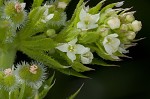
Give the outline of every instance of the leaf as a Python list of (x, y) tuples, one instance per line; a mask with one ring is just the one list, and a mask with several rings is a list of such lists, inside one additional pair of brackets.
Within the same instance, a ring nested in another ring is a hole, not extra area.
[(95, 6), (88, 11), (90, 14), (95, 14), (99, 12), (99, 11), (102, 6), (102, 4), (107, 0), (103, 0), (100, 2)]
[(81, 85), (81, 86), (75, 93), (68, 97), (68, 99), (75, 99), (75, 98), (79, 93), (84, 84)]
[(32, 9), (33, 8), (40, 6), (41, 6), (41, 5), (44, 0), (34, 0), (32, 5)]
[(99, 39), (99, 34), (95, 32), (89, 32), (85, 33), (82, 35), (81, 36), (79, 39), (79, 42), (85, 44), (93, 43), (94, 42)]
[(73, 65), (72, 63), (72, 68), (78, 72), (83, 72), (93, 70), (95, 69), (90, 68), (85, 66), (79, 62), (74, 61)]
[(42, 51), (38, 51), (31, 49), (23, 47), (20, 49), (20, 50), (27, 55), (32, 58), (43, 63), (48, 66), (55, 69), (64, 68), (68, 68), (70, 67), (64, 66), (62, 65), (53, 59), (49, 56), (43, 52)]
[(58, 69), (59, 71), (65, 74), (74, 76), (84, 78), (90, 78), (86, 76), (85, 76), (80, 73), (79, 73), (76, 71), (70, 68), (66, 68), (68, 69)]
[(95, 65), (108, 66), (116, 66), (118, 65), (108, 64), (101, 59), (93, 58), (95, 59), (93, 59), (91, 64)]
[(40, 39), (32, 40), (22, 41), (20, 45), (23, 45), (25, 47), (36, 50), (46, 50), (47, 51), (56, 47), (57, 43), (55, 42), (50, 38), (44, 38)]
[(41, 91), (39, 94), (40, 99), (43, 99), (49, 91), (54, 85), (55, 83), (55, 79), (53, 83), (52, 82), (54, 78), (55, 74), (55, 72), (49, 79), (44, 82), (42, 87), (41, 89), (40, 87)]

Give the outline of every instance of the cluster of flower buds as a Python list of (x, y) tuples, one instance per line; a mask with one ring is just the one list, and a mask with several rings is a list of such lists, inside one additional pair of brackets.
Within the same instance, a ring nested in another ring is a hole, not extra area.
[[(32, 62), (31, 64), (25, 63), (27, 62), (23, 62), (19, 64), (17, 64), (14, 68), (14, 65), (12, 69), (10, 68), (3, 70), (0, 71), (0, 91), (1, 91), (0, 95), (3, 96), (2, 94), (5, 94), (7, 99), (8, 95), (10, 97), (15, 97), (17, 98), (22, 96), (18, 96), (21, 94), (21, 90), (22, 90), (26, 93), (23, 94), (27, 96), (23, 96), (25, 97), (32, 98), (36, 96), (38, 94), (40, 98), (40, 94), (44, 89), (44, 91), (48, 91), (47, 89), (45, 90), (44, 87), (46, 88), (50, 87), (49, 85), (45, 84), (44, 83), (44, 82), (47, 78), (46, 68), (43, 64), (36, 62)], [(9, 94), (12, 93), (11, 95)], [(52, 78), (51, 79), (52, 81)], [(16, 96), (13, 96), (14, 95)]]

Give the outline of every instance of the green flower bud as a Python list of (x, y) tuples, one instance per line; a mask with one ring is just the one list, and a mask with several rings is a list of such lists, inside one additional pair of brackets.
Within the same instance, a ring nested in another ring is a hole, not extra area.
[(132, 28), (134, 32), (137, 32), (141, 30), (142, 26), (142, 25), (141, 21), (138, 21), (136, 20), (132, 22)]
[(3, 89), (4, 87), (4, 90), (9, 91), (13, 91), (14, 89), (18, 87), (18, 83), (19, 83), (17, 80), (17, 79), (13, 72), (11, 68), (7, 68), (9, 69), (5, 69), (5, 70), (0, 72), (0, 78), (1, 82), (0, 80), (0, 85)]
[(42, 83), (46, 78), (46, 69), (43, 65), (43, 64), (35, 62), (32, 62), (31, 65), (27, 63), (23, 62), (22, 63), (17, 65), (17, 69), (16, 67), (15, 73), (18, 79), (21, 83), (25, 83), (30, 86), (36, 89), (41, 88), (39, 87), (43, 84)]
[(21, 23), (22, 25), (25, 20), (27, 14), (26, 13), (24, 10), (26, 4), (25, 3), (21, 3), (10, 1), (11, 2), (7, 2), (5, 6), (4, 12), (8, 18), (10, 18), (12, 21), (13, 22), (15, 23), (16, 27), (19, 27)]
[(48, 31), (47, 29), (46, 35), (49, 37), (54, 37), (56, 35), (56, 31), (53, 29), (49, 29)]
[(122, 24), (120, 28), (121, 31), (128, 31), (128, 26), (126, 24)]

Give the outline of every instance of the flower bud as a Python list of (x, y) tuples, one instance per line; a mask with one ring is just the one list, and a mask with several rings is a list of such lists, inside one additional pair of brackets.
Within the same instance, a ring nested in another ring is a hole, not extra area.
[(121, 31), (128, 31), (128, 26), (126, 24), (122, 24), (120, 28)]
[(16, 76), (13, 74), (13, 70), (10, 68), (6, 69), (4, 71), (0, 71), (0, 81), (1, 79), (0, 83), (0, 87), (4, 88), (4, 90), (9, 91), (13, 91), (16, 87), (17, 89), (18, 83)]
[(142, 25), (141, 21), (138, 21), (136, 20), (132, 22), (132, 28), (134, 32), (137, 32), (141, 30), (142, 26)]
[(67, 3), (63, 2), (58, 2), (58, 6), (56, 7), (63, 9), (65, 9), (67, 5)]
[(126, 16), (126, 21), (129, 22), (133, 22), (135, 19), (133, 15), (134, 14), (130, 14)]
[(48, 37), (52, 37), (56, 35), (56, 31), (54, 29), (51, 29), (47, 30), (46, 34)]
[(118, 17), (114, 17), (110, 19), (110, 21), (109, 19), (107, 23), (111, 29), (116, 29), (120, 27), (120, 19)]
[(97, 30), (97, 31), (101, 37), (105, 37), (109, 34), (109, 30), (111, 29), (107, 28), (100, 28), (100, 26)]
[(126, 35), (126, 37), (128, 40), (132, 40), (136, 37), (136, 33), (132, 31), (129, 31)]
[(46, 78), (46, 68), (40, 63), (35, 62), (31, 63), (31, 65), (27, 63), (23, 62), (23, 63), (17, 65), (17, 67), (15, 71), (15, 73), (20, 82), (23, 83), (25, 82), (26, 84), (34, 88), (38, 89), (42, 84), (42, 83)]
[(27, 14), (26, 13), (24, 10), (26, 4), (24, 3), (20, 3), (12, 1), (10, 1), (6, 3), (4, 10), (4, 12), (8, 18), (9, 17), (12, 21), (14, 24), (15, 22), (16, 27), (19, 27), (21, 23), (22, 24), (25, 20), (25, 18)]

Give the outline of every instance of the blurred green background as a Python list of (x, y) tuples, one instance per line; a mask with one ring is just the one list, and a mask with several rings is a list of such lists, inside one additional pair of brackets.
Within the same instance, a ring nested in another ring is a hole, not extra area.
[[(90, 79), (83, 79), (62, 74), (63, 73), (56, 72), (56, 82), (54, 86), (47, 95), (48, 96), (44, 99), (64, 99), (68, 96), (74, 92), (84, 83), (84, 85), (81, 91), (77, 97), (76, 99), (150, 99), (150, 46), (150, 1), (148, 0), (125, 0), (125, 5), (124, 3), (123, 8), (130, 7), (134, 6), (133, 7), (132, 11), (133, 10), (137, 11), (135, 15), (137, 20), (141, 20), (143, 25), (143, 26), (142, 30), (138, 33), (137, 38), (140, 38), (147, 37), (143, 40), (138, 42), (138, 45), (134, 47), (130, 48), (130, 52), (128, 55), (132, 57), (132, 59), (124, 59), (124, 61), (120, 62), (114, 62), (114, 64), (117, 64), (121, 66), (119, 67), (111, 67), (93, 66), (91, 66), (97, 70), (89, 72), (83, 73), (86, 75), (92, 78)], [(74, 9), (76, 5), (79, 0), (72, 0), (67, 10), (68, 18), (70, 18)], [(89, 4), (90, 6), (94, 5), (100, 1), (102, 0), (90, 0)], [(107, 4), (120, 1), (121, 0), (107, 0), (105, 4)]]

